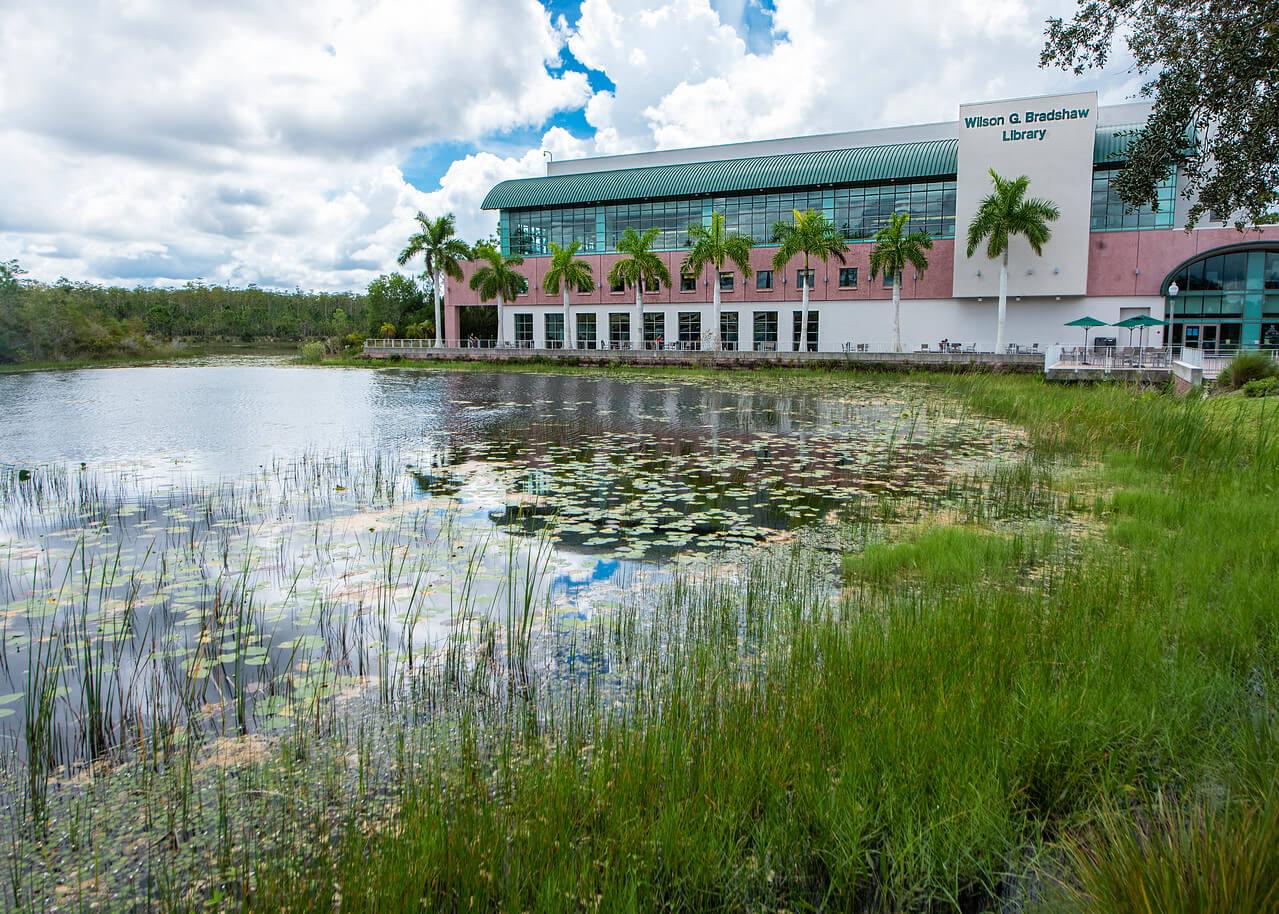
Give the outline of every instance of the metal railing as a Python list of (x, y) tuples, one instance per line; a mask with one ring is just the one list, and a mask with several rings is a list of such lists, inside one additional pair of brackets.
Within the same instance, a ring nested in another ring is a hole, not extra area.
[[(797, 351), (819, 352), (810, 345), (807, 349), (795, 347), (793, 340), (772, 340), (742, 341), (694, 338), (682, 340), (646, 340), (637, 346), (628, 340), (578, 340), (571, 351), (581, 351), (754, 352), (792, 353)], [(925, 354), (959, 357), (996, 354), (994, 346), (987, 342), (922, 344), (915, 348), (903, 347), (899, 352), (890, 341), (846, 341), (836, 350), (821, 350), (826, 354), (857, 354), (880, 355)], [(544, 341), (539, 345), (534, 341), (484, 339), (472, 337), (461, 339), (443, 339), (438, 348), (454, 350), (565, 351), (567, 347), (559, 340)], [(397, 351), (433, 350), (437, 348), (435, 339), (393, 338), (368, 338), (363, 343), (364, 350)], [(1041, 348), (1036, 344), (1008, 344), (1001, 354), (1013, 356), (1042, 355)]]

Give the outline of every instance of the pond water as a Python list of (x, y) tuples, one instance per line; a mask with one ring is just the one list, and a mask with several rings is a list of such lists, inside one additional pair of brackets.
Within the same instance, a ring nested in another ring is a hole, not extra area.
[(505, 652), (560, 651), (538, 619), (584, 620), (646, 595), (679, 565), (716, 563), (803, 530), (815, 534), (879, 496), (937, 493), (954, 477), (1024, 449), (1017, 432), (926, 396), (922, 388), (833, 379), (731, 376), (721, 381), (619, 379), (601, 375), (343, 370), (255, 361), (0, 376), (0, 694), (0, 735), (7, 758), (20, 767), (34, 754), (67, 771), (126, 744), (184, 732), (243, 733), (287, 726), (294, 704), (360, 689), (392, 693), (405, 674), (458, 638), (505, 637)]

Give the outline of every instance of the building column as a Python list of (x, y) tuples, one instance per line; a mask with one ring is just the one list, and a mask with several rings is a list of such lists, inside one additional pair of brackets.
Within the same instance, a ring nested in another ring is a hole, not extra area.
[(451, 303), (446, 300), (444, 307), (444, 335), (446, 344), (460, 345), (460, 307)]

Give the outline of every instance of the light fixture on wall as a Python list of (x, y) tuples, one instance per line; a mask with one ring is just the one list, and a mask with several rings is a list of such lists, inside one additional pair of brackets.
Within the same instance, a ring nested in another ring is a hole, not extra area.
[(979, 268), (976, 272), (976, 275), (979, 279), (982, 275), (982, 272)]
[(1033, 275), (1034, 273), (1034, 269), (1029, 267), (1026, 271), (1026, 275)]
[(1058, 266), (1054, 267), (1053, 271), (1054, 275), (1059, 274), (1060, 274), (1061, 270), (1062, 269)]

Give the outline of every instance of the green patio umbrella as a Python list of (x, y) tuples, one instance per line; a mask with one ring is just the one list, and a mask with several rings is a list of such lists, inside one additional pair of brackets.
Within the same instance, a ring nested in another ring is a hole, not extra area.
[(1081, 327), (1085, 329), (1084, 357), (1086, 362), (1088, 347), (1088, 334), (1090, 329), (1098, 327), (1107, 326), (1107, 323), (1091, 316), (1085, 316), (1066, 323), (1065, 326)]
[(1131, 347), (1133, 331), (1142, 325), (1137, 317), (1130, 317), (1110, 325), (1119, 328), (1128, 329), (1130, 334), (1129, 339), (1129, 344)]
[(1144, 333), (1146, 328), (1150, 327), (1163, 326), (1165, 322), (1147, 315), (1139, 315), (1128, 319), (1124, 322), (1120, 322), (1130, 326), (1140, 328), (1140, 345), (1144, 350)]

